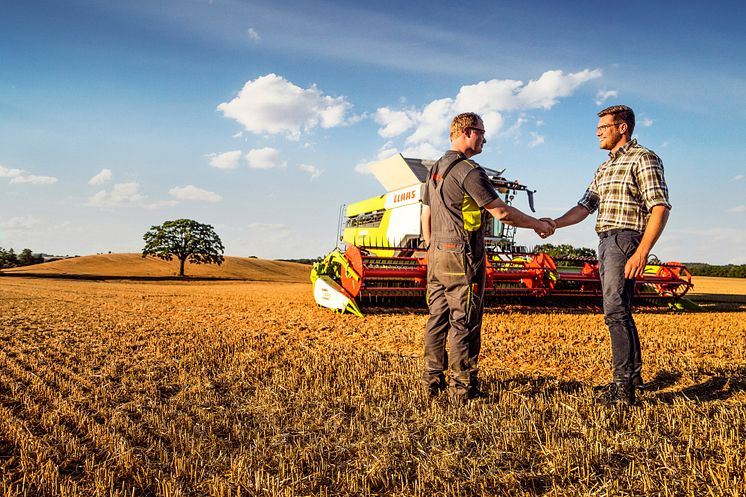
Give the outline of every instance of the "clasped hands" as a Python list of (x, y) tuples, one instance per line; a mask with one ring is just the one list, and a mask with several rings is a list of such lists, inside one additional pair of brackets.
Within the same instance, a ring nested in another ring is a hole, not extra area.
[(556, 229), (556, 223), (554, 219), (544, 217), (540, 219), (541, 225), (535, 228), (535, 232), (543, 239), (553, 235)]

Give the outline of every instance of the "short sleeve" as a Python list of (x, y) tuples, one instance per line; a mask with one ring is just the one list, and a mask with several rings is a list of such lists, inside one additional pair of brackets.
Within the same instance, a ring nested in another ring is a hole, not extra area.
[(473, 198), (477, 205), (481, 208), (498, 198), (496, 191), (483, 169), (480, 167), (476, 167), (469, 172), (464, 179), (463, 187), (466, 193)]
[(670, 209), (668, 190), (665, 182), (663, 164), (659, 157), (653, 153), (647, 153), (636, 162), (634, 171), (641, 197), (644, 204), (648, 212), (656, 205), (663, 205)]

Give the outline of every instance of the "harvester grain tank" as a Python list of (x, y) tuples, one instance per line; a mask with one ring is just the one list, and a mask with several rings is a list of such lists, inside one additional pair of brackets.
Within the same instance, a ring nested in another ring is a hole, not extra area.
[[(316, 303), (336, 311), (362, 315), (361, 307), (384, 306), (425, 305), (427, 257), (421, 232), (420, 219), (423, 189), (434, 161), (406, 158), (398, 154), (370, 165), (370, 170), (388, 193), (347, 205), (339, 235), (342, 246), (333, 250), (321, 262), (314, 264), (311, 275)], [(485, 298), (488, 305), (510, 302), (571, 305), (600, 300), (601, 295), (597, 260), (555, 260), (546, 253), (532, 253), (514, 243), (516, 229), (489, 216), (490, 222), (486, 229), (487, 263)], [(683, 297), (692, 285), (690, 272), (681, 263), (649, 264), (636, 286), (636, 303), (682, 305)], [(527, 194), (529, 206), (533, 212), (533, 190), (519, 183), (506, 180), (500, 171), (484, 168), (496, 191), (506, 203), (511, 204), (521, 191)]]

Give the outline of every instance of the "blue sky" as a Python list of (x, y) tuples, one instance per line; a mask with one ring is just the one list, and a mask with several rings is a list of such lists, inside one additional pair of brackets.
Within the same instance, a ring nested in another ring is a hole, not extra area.
[[(616, 9), (599, 2), (359, 2), (202, 0), (160, 1), (3, 1), (0, 32), (0, 247), (64, 255), (140, 251), (148, 227), (182, 216), (213, 225), (225, 244), (226, 255), (286, 258), (319, 257), (335, 247), (339, 206), (383, 193), (382, 187), (366, 170), (367, 164), (398, 151), (409, 157), (436, 158), (447, 149), (448, 118), (468, 109), (484, 114), (489, 142), (477, 161), (535, 188), (537, 214), (557, 217), (577, 202), (605, 155), (595, 138), (596, 112), (609, 104), (624, 103), (636, 109), (636, 138), (663, 158), (673, 206), (668, 226), (653, 252), (664, 260), (746, 264), (746, 161), (741, 150), (746, 140), (746, 36), (742, 27), (746, 6), (736, 2), (711, 2), (698, 8), (682, 2), (630, 2)], [(547, 242), (596, 247), (592, 217), (581, 224), (561, 231)], [(542, 242), (532, 232), (521, 230), (517, 239), (528, 246)], [(525, 197), (518, 197), (515, 206), (528, 209)]]

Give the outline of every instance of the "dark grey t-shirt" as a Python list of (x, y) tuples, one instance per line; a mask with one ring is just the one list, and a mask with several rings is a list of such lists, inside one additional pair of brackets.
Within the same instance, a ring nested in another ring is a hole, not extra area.
[[(487, 212), (482, 208), (498, 197), (484, 170), (475, 162), (468, 159), (461, 153), (450, 150), (433, 165), (423, 196), (423, 204), (431, 207), (431, 235), (433, 239), (471, 239), (483, 242)], [(444, 180), (442, 176), (450, 164), (457, 159), (462, 159), (453, 166)]]

